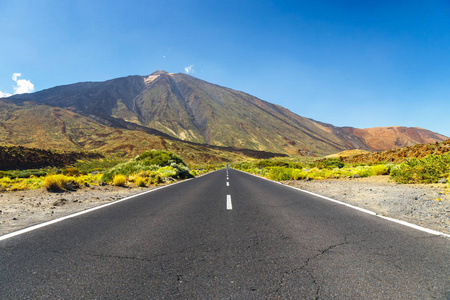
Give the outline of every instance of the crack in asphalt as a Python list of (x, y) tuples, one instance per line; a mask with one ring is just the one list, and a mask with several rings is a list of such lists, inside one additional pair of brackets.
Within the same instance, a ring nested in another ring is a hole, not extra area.
[[(310, 263), (314, 260), (319, 258), (331, 250), (341, 246), (365, 242), (368, 240), (364, 239), (353, 241), (348, 240), (355, 232), (350, 232), (345, 234), (344, 234), (342, 242), (334, 244), (329, 246), (324, 249), (313, 249), (302, 245), (296, 244), (295, 247), (311, 251), (317, 252), (317, 254), (305, 259), (301, 267), (292, 269), (293, 270), (283, 272), (277, 286), (270, 294), (280, 295), (281, 289), (286, 286), (289, 276), (293, 275), (297, 272), (306, 272), (311, 279), (312, 284), (315, 288), (315, 299), (320, 299), (321, 287), (319, 283), (316, 279), (309, 267)], [(292, 238), (284, 234), (281, 230), (274, 228), (276, 233), (281, 240), (289, 240)]]
[(94, 257), (106, 258), (121, 259), (133, 260), (149, 262), (153, 262), (155, 260), (143, 258), (138, 257), (126, 256), (115, 255), (101, 254), (92, 254), (86, 253), (86, 255)]
[(317, 281), (311, 270), (309, 269), (309, 265), (311, 261), (316, 259), (322, 256), (328, 252), (329, 251), (340, 246), (347, 245), (353, 243), (357, 243), (355, 242), (349, 242), (348, 239), (348, 234), (344, 235), (344, 241), (340, 243), (332, 245), (322, 250), (317, 250), (319, 253), (309, 258), (304, 261), (304, 265), (300, 268), (298, 269), (299, 271), (303, 270), (306, 271), (311, 278), (313, 284), (316, 288), (315, 297), (316, 300), (320, 299), (320, 295), (321, 287), (319, 283)]
[(304, 261), (304, 265), (300, 268), (297, 270), (305, 270), (311, 277), (311, 279), (313, 283), (316, 288), (316, 295), (315, 299), (317, 300), (320, 299), (320, 294), (321, 288), (312, 272), (309, 268), (309, 264), (314, 260), (317, 259), (325, 254), (331, 250), (341, 246), (353, 244), (356, 244), (368, 241), (364, 239), (356, 241), (349, 241), (347, 237), (353, 233), (349, 233), (344, 235), (344, 241), (340, 243), (331, 245), (328, 247), (322, 250), (315, 250), (319, 252), (319, 253), (309, 258)]
[(278, 285), (279, 285), (277, 289), (276, 290), (272, 292), (272, 294), (276, 294), (279, 293), (279, 292), (284, 285), (285, 283), (285, 279), (286, 275), (290, 274), (294, 271), (289, 271), (291, 272), (285, 272), (283, 273)]
[(311, 277), (311, 281), (315, 288), (315, 298), (316, 300), (320, 299), (320, 286), (316, 279), (312, 273), (308, 268), (311, 261), (323, 255), (332, 249), (344, 245), (349, 244), (345, 235), (344, 242), (337, 244), (332, 245), (323, 250), (307, 249), (319, 252), (319, 253), (315, 255), (304, 260), (304, 264), (299, 268), (291, 269), (293, 270), (283, 272), (279, 281), (278, 286), (275, 290), (270, 293), (273, 294), (279, 294), (281, 289), (286, 285), (287, 277), (297, 272), (304, 271)]

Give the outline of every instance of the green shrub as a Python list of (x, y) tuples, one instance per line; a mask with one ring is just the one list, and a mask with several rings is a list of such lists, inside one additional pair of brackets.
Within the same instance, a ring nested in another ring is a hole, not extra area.
[(191, 170), (190, 173), (193, 177), (196, 177), (202, 174), (203, 174), (204, 170)]
[(300, 169), (293, 169), (291, 175), (293, 180), (306, 179), (307, 177), (307, 173), (304, 171)]
[(388, 175), (390, 171), (390, 167), (386, 165), (375, 165), (371, 167), (374, 175)]
[(159, 173), (155, 172), (150, 172), (147, 177), (148, 184), (151, 184), (156, 185), (163, 182), (161, 177)]
[(136, 161), (144, 161), (146, 166), (147, 165), (153, 165), (166, 166), (171, 164), (172, 163), (180, 164), (184, 164), (183, 160), (177, 155), (173, 153), (167, 151), (159, 150), (151, 150), (143, 153), (135, 158)]
[(290, 180), (292, 177), (292, 171), (293, 169), (282, 167), (271, 167), (269, 170), (269, 178), (276, 181)]
[(367, 166), (363, 166), (361, 167), (357, 167), (355, 170), (354, 174), (355, 174), (361, 177), (367, 177), (372, 176), (375, 174), (372, 172), (372, 168)]
[(330, 170), (328, 169), (324, 169), (319, 173), (321, 173), (321, 177), (323, 177), (325, 179), (336, 179), (341, 178), (341, 173), (339, 169)]
[[(140, 172), (151, 171), (157, 171), (161, 169), (162, 177), (172, 177), (182, 179), (188, 178), (191, 176), (187, 167), (180, 157), (170, 152), (151, 150), (152, 151), (147, 151), (133, 159), (132, 159), (127, 162), (119, 164), (112, 168), (111, 168), (104, 173), (102, 179), (105, 182), (111, 182), (115, 175), (120, 174), (128, 176), (139, 174)], [(164, 167), (170, 167), (171, 172), (168, 172), (168, 169), (164, 169)], [(172, 172), (173, 169), (175, 173)]]
[(114, 185), (117, 186), (125, 186), (127, 181), (127, 180), (126, 176), (125, 176), (121, 174), (118, 174), (114, 176), (113, 181)]
[(157, 172), (161, 177), (175, 177), (177, 175), (177, 171), (172, 167), (170, 166), (166, 166), (158, 169)]
[(171, 166), (173, 168), (176, 170), (176, 178), (182, 179), (186, 179), (192, 176), (190, 174), (189, 172), (189, 168), (183, 163), (184, 164), (179, 163), (175, 164), (176, 163), (172, 163)]
[(391, 178), (398, 183), (436, 183), (442, 178), (447, 178), (450, 174), (450, 153), (439, 155), (430, 155), (420, 159), (411, 159), (391, 169)]
[(254, 166), (260, 169), (263, 168), (279, 166), (280, 167), (289, 167), (289, 164), (290, 163), (279, 160), (262, 160), (255, 163)]
[(246, 169), (248, 169), (252, 167), (252, 164), (248, 162), (241, 162), (237, 164), (234, 164), (230, 167), (243, 171)]
[(140, 176), (138, 176), (137, 178), (136, 176), (135, 182), (138, 187), (145, 187), (146, 185), (146, 179)]
[(44, 176), (48, 174), (47, 170), (39, 169), (28, 169), (26, 170), (18, 170), (4, 171), (1, 177), (5, 176), (6, 177), (7, 176), (11, 178), (29, 178), (32, 176), (37, 177)]
[(321, 169), (327, 169), (342, 168), (346, 165), (338, 158), (328, 158), (326, 159), (317, 161), (312, 164), (312, 167), (315, 167)]
[(31, 190), (38, 189), (42, 187), (43, 187), (43, 181), (39, 178), (34, 178), (24, 179), (20, 178), (22, 179), (16, 179), (16, 182), (12, 184), (9, 188), (10, 191), (14, 191)]

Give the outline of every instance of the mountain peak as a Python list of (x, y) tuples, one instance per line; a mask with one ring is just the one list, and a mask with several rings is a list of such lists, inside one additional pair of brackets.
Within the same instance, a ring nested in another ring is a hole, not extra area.
[(169, 74), (167, 71), (163, 70), (158, 70), (151, 74), (152, 75), (164, 75), (162, 74), (167, 75)]

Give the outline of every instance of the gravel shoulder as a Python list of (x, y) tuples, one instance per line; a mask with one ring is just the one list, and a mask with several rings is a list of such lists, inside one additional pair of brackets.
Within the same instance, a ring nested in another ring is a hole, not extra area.
[(15, 231), (37, 224), (68, 215), (133, 195), (150, 190), (156, 187), (138, 188), (117, 187), (108, 185), (109, 186), (96, 186), (84, 187), (75, 191), (55, 193), (48, 192), (44, 189), (0, 193), (0, 236)]
[(389, 181), (389, 176), (375, 176), (366, 178), (344, 179), (316, 180), (311, 181), (301, 180), (297, 181), (293, 180), (285, 181), (282, 183), (338, 200), (352, 205), (370, 210), (378, 214), (409, 222), (423, 227), (450, 234), (450, 195), (446, 194), (447, 184), (397, 184)]

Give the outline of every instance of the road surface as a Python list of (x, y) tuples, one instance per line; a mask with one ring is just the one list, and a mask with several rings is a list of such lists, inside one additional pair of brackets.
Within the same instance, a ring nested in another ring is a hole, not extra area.
[(183, 182), (45, 227), (0, 241), (0, 299), (271, 299), (275, 298), (310, 299), (450, 299), (450, 240), (397, 224), (291, 188), (234, 170), (223, 169), (205, 176)]

